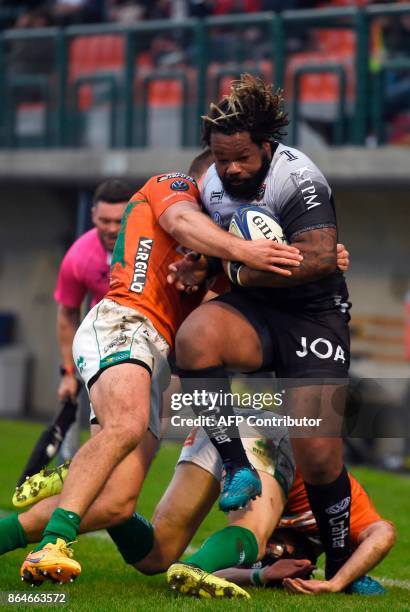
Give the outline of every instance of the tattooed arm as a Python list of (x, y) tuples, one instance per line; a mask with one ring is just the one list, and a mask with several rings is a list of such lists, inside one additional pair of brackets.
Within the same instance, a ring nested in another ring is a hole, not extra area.
[(296, 286), (323, 278), (336, 270), (337, 266), (337, 257), (336, 253), (337, 241), (337, 233), (335, 228), (328, 227), (324, 228), (316, 229), (306, 231), (297, 235), (295, 240), (292, 245), (300, 250), (303, 260), (298, 268), (291, 267), (292, 276), (288, 277), (279, 276), (274, 273), (262, 272), (243, 266), (240, 267), (239, 275), (239, 285), (250, 287), (275, 287), (279, 288)]

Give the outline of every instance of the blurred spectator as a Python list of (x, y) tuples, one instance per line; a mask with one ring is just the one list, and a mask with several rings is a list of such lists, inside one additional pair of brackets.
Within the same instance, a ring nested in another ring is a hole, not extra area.
[(302, 0), (262, 0), (262, 11), (267, 11), (280, 12), (286, 10), (302, 9), (313, 8), (318, 4), (314, 1)]
[[(391, 136), (390, 141), (397, 143), (409, 144), (410, 122), (410, 70), (389, 70), (386, 74), (384, 108), (384, 119), (392, 124), (390, 128)], [(372, 61), (371, 66), (374, 72), (378, 71), (384, 60), (406, 58), (410, 58), (410, 15), (404, 15), (399, 18), (385, 18), (374, 23), (372, 34)]]
[(144, 1), (122, 0), (111, 0), (111, 1), (108, 7), (108, 20), (123, 23), (132, 23), (144, 19), (146, 15), (146, 7)]
[(211, 0), (187, 0), (187, 9), (189, 16), (193, 17), (197, 17), (201, 18), (206, 17), (212, 14), (212, 11), (214, 2)]
[[(54, 42), (51, 38), (43, 37), (45, 38), (25, 39), (17, 39), (9, 42), (7, 62), (8, 77), (28, 75), (51, 75), (54, 65)], [(43, 28), (53, 25), (53, 18), (47, 8), (38, 8), (20, 15), (15, 24), (15, 29), (20, 29)], [(36, 101), (43, 99), (43, 95), (37, 86), (25, 86), (18, 89), (17, 101)]]
[(153, 2), (149, 0), (145, 0), (146, 10), (146, 18), (151, 19), (167, 19), (171, 17), (172, 7), (172, 0), (157, 0)]
[(51, 6), (55, 19), (59, 25), (67, 25), (81, 23), (96, 23), (102, 21), (105, 15), (105, 0), (54, 0)]
[(175, 39), (161, 36), (153, 38), (150, 49), (150, 52), (154, 66), (159, 68), (164, 67), (176, 66), (184, 63), (186, 58), (185, 53), (180, 44)]
[(219, 0), (215, 2), (212, 13), (215, 15), (219, 15), (241, 13), (246, 13), (257, 12), (262, 10), (262, 0)]

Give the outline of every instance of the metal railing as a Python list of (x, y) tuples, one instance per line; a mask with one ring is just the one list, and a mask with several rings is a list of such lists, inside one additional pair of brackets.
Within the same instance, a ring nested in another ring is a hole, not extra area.
[[(237, 75), (243, 70), (264, 75), (280, 87), (284, 86), (289, 55), (286, 51), (286, 44), (295, 28), (344, 28), (352, 31), (356, 38), (356, 52), (353, 66), (355, 89), (352, 103), (347, 110), (345, 68), (342, 62), (319, 58), (317, 62), (310, 61), (295, 70), (293, 77), (294, 89), (289, 108), (293, 124), (291, 136), (292, 143), (297, 144), (301, 114), (301, 80), (307, 74), (331, 72), (337, 75), (340, 96), (335, 105), (334, 122), (334, 143), (363, 145), (370, 130), (374, 130), (379, 142), (383, 142), (383, 121), (384, 75), (387, 70), (408, 69), (408, 63), (387, 62), (380, 67), (380, 72), (373, 75), (370, 69), (369, 31), (373, 20), (384, 16), (397, 17), (410, 13), (410, 4), (382, 4), (363, 8), (351, 7), (288, 11), (280, 13), (263, 13), (171, 21), (146, 21), (125, 26), (114, 24), (72, 26), (65, 28), (50, 28), (39, 30), (10, 30), (0, 34), (0, 146), (20, 146), (15, 119), (18, 109), (15, 93), (27, 77), (49, 85), (44, 105), (46, 115), (45, 128), (39, 136), (39, 142), (45, 146), (64, 147), (79, 141), (72, 131), (77, 129), (79, 122), (74, 119), (82, 113), (77, 103), (79, 90), (85, 83), (91, 87), (102, 80), (108, 83), (110, 94), (109, 131), (110, 135), (108, 145), (130, 148), (136, 146), (149, 146), (148, 120), (150, 108), (149, 86), (157, 80), (178, 81), (181, 85), (182, 95), (180, 101), (181, 146), (190, 146), (199, 142), (200, 115), (204, 113), (210, 97), (218, 97), (222, 79), (228, 75)], [(117, 35), (123, 38), (123, 63), (111, 71), (104, 69), (81, 73), (75, 79), (71, 74), (70, 44), (79, 37)], [(144, 72), (135, 61), (141, 50), (141, 40), (154, 36), (172, 36), (184, 41), (190, 47), (189, 67), (191, 74), (189, 80), (184, 73), (184, 65), (176, 66), (167, 71), (163, 68)], [(42, 38), (50, 39), (53, 45), (55, 69), (51, 75), (13, 75), (7, 64), (7, 47), (17, 41), (38, 40)], [(244, 42), (236, 45), (235, 57), (227, 64), (215, 62), (213, 57), (218, 50), (217, 36), (233, 30), (242, 34), (252, 27), (261, 30), (265, 48), (263, 62), (256, 59), (248, 62), (254, 48)], [(189, 126), (194, 138), (189, 137), (187, 105), (189, 99), (196, 125)], [(137, 83), (142, 83), (142, 103), (136, 100)], [(349, 118), (349, 130), (344, 129)], [(266, 62), (270, 66), (266, 75)]]

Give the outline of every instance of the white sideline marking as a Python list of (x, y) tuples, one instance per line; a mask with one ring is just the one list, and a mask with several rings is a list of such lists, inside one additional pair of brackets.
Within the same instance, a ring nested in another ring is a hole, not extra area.
[(389, 586), (395, 586), (400, 588), (405, 589), (410, 591), (410, 581), (408, 580), (392, 579), (385, 577), (381, 577), (380, 579), (378, 578), (384, 585)]

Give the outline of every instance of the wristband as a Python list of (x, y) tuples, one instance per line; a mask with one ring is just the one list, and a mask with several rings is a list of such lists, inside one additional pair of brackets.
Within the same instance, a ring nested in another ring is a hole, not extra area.
[(74, 365), (72, 365), (67, 367), (61, 366), (60, 367), (60, 375), (63, 376), (67, 375), (74, 376), (76, 373), (76, 369)]
[(251, 572), (250, 579), (251, 583), (255, 586), (265, 586), (265, 583), (262, 582), (261, 577), (261, 571), (260, 569), (256, 569)]
[(229, 261), (227, 267), (228, 276), (233, 284), (237, 284), (238, 285), (243, 286), (241, 282), (240, 281), (240, 272), (243, 267), (243, 264), (239, 262), (235, 262)]

